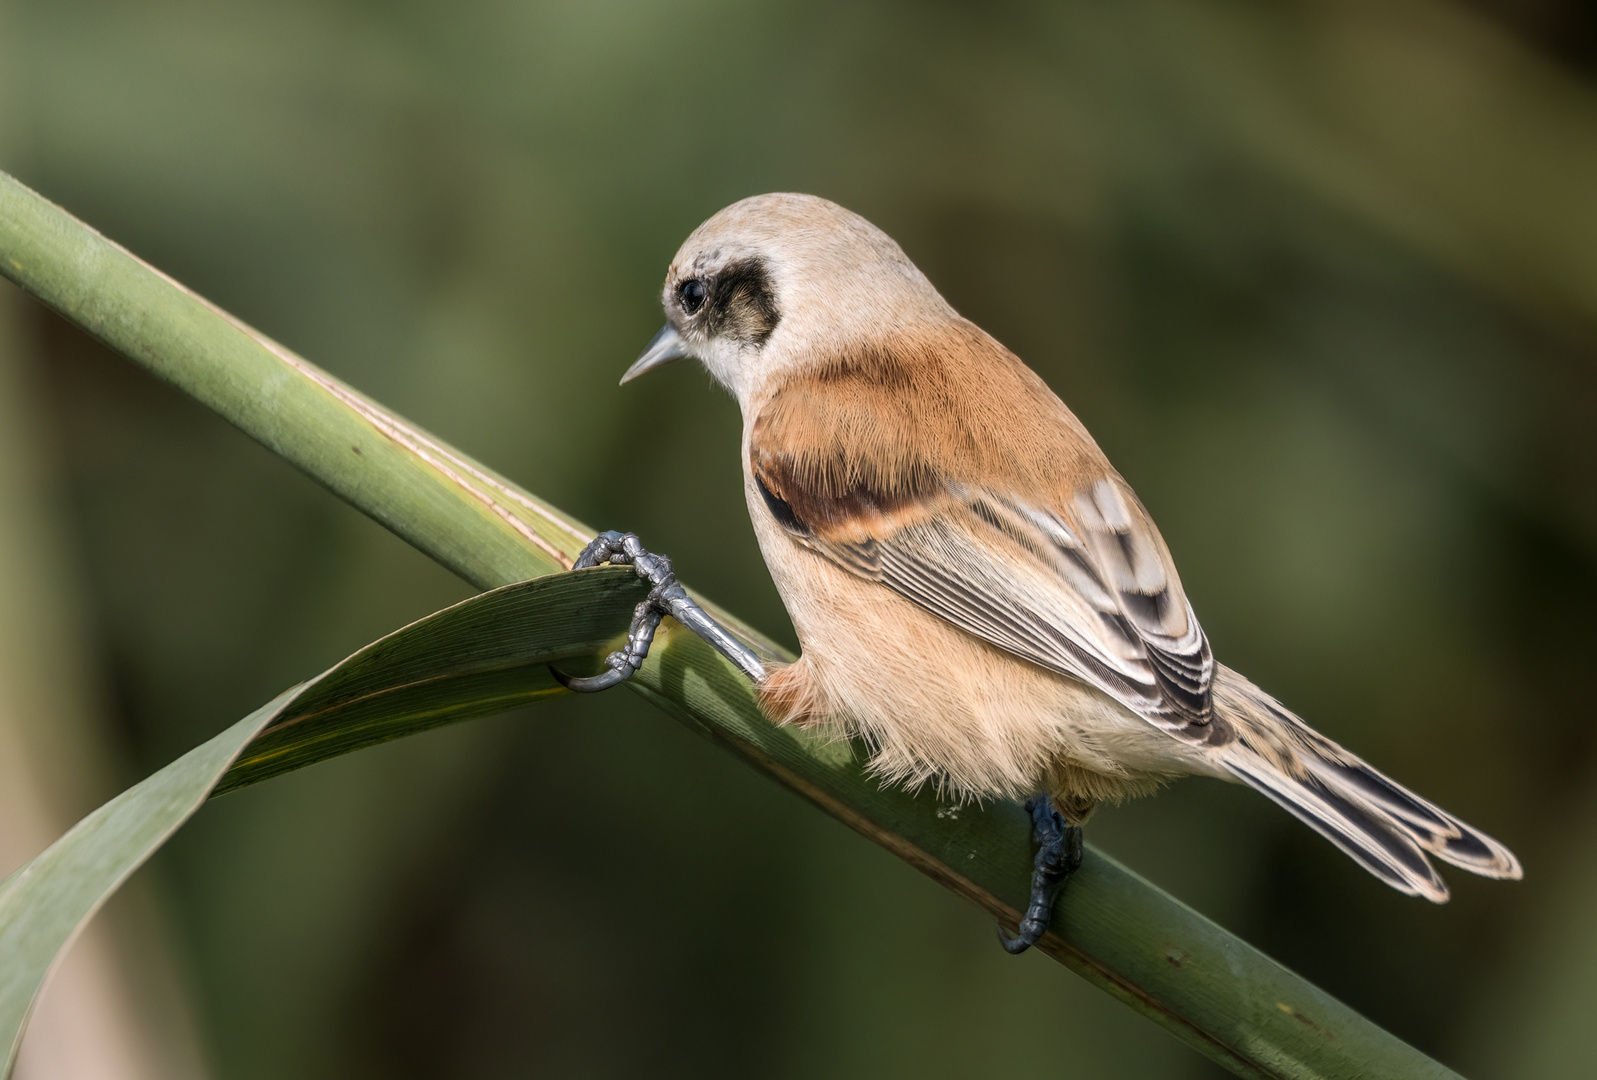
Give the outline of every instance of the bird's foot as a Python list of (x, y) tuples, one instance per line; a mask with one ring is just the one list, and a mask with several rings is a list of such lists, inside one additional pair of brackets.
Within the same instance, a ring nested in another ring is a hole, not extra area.
[(575, 571), (606, 563), (631, 565), (652, 587), (647, 597), (635, 607), (625, 647), (606, 657), (607, 671), (588, 677), (570, 676), (551, 666), (551, 672), (565, 687), (578, 692), (598, 692), (623, 682), (641, 667), (648, 654), (659, 623), (667, 613), (702, 638), (756, 683), (764, 677), (764, 667), (757, 656), (691, 599), (675, 577), (669, 558), (646, 551), (634, 534), (606, 530), (586, 546), (573, 565)]
[(998, 928), (999, 942), (1008, 953), (1019, 954), (1037, 942), (1047, 930), (1055, 902), (1070, 876), (1080, 866), (1083, 855), (1082, 828), (1067, 824), (1046, 795), (1039, 794), (1026, 802), (1025, 807), (1033, 818), (1033, 841), (1039, 846), (1034, 861), (1029, 905), (1019, 925), (1019, 935), (1012, 938), (1007, 936), (1001, 924)]

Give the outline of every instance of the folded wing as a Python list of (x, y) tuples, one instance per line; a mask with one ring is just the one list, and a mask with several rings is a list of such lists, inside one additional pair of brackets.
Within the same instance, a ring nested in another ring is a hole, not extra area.
[[(800, 400), (783, 402), (772, 423), (755, 423), (750, 449), (752, 474), (770, 512), (795, 539), (863, 578), (878, 582), (975, 636), (1023, 659), (1097, 687), (1165, 731), (1196, 742), (1224, 741), (1226, 725), (1214, 723), (1211, 692), (1214, 664), (1206, 638), (1188, 602), (1161, 537), (1131, 491), (1109, 467), (1030, 492), (1002, 491), (913, 451), (948, 443), (946, 431), (901, 432), (889, 469), (850, 442), (848, 419), (858, 413), (857, 394), (838, 404), (833, 387), (808, 386)], [(903, 420), (921, 426), (939, 419), (935, 409)]]

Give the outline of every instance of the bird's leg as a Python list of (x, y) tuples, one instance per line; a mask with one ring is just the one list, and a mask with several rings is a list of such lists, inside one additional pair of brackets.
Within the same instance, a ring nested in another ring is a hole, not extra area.
[(1000, 924), (998, 932), (1000, 943), (1010, 954), (1019, 954), (1037, 942), (1047, 930), (1056, 899), (1071, 875), (1081, 864), (1083, 853), (1082, 828), (1067, 823), (1046, 794), (1039, 794), (1028, 800), (1024, 806), (1033, 818), (1033, 841), (1039, 846), (1034, 861), (1029, 905), (1019, 925), (1019, 936), (1009, 938)]
[(648, 596), (635, 607), (625, 648), (611, 653), (606, 660), (609, 670), (591, 677), (572, 677), (551, 666), (551, 671), (562, 684), (576, 692), (598, 692), (625, 681), (644, 664), (661, 618), (669, 614), (708, 643), (756, 683), (764, 677), (764, 667), (756, 655), (694, 602), (675, 578), (669, 558), (646, 551), (634, 534), (607, 530), (587, 545), (572, 566), (575, 571), (607, 563), (632, 565), (639, 576), (652, 584)]

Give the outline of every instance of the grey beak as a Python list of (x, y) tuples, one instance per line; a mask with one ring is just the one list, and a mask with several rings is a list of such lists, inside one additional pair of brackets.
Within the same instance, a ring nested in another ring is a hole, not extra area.
[(650, 342), (638, 359), (630, 366), (621, 378), (620, 383), (624, 384), (649, 371), (688, 356), (683, 340), (672, 326), (667, 324)]

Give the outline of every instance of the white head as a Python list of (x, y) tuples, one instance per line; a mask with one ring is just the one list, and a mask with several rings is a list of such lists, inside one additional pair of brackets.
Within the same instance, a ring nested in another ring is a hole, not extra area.
[(714, 377), (746, 405), (777, 374), (809, 362), (820, 362), (860, 343), (891, 340), (904, 332), (929, 328), (958, 316), (891, 238), (858, 215), (816, 196), (780, 193), (751, 197), (725, 208), (698, 227), (681, 246), (668, 271), (662, 293), (667, 325), (623, 377), (622, 382), (685, 355), (699, 358)]

